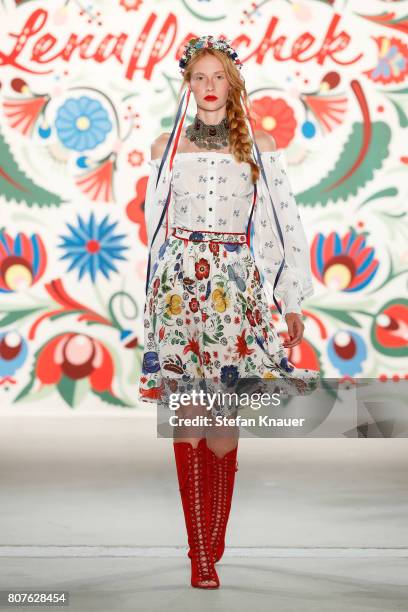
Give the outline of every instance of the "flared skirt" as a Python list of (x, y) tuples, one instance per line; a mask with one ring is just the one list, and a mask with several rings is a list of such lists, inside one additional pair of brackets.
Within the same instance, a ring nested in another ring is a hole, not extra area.
[(163, 390), (168, 387), (174, 393), (188, 390), (188, 383), (202, 379), (224, 389), (236, 389), (238, 381), (245, 379), (286, 379), (295, 384), (301, 394), (316, 388), (319, 371), (294, 366), (289, 360), (276, 328), (261, 280), (260, 273), (246, 240), (245, 234), (194, 231), (183, 228), (174, 230), (162, 246), (145, 300), (143, 317), (144, 327), (144, 354), (138, 392), (138, 401), (156, 402), (163, 397)]

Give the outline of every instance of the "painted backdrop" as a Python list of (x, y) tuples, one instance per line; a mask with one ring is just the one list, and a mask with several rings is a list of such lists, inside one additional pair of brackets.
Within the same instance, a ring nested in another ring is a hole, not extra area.
[[(49, 0), (0, 0), (0, 214), (0, 407), (16, 409), (24, 404), (48, 406), (56, 410), (88, 407), (113, 410), (136, 408), (136, 389), (141, 372), (142, 314), (147, 253), (143, 211), (151, 140), (172, 127), (180, 78), (177, 64), (184, 44), (192, 35), (225, 35), (237, 47), (258, 127), (270, 132), (285, 153), (290, 178), (310, 243), (315, 295), (303, 303), (306, 327), (304, 341), (288, 355), (297, 366), (320, 369), (324, 377), (406, 378), (408, 307), (406, 291), (407, 251), (407, 37), (408, 23), (406, 2), (395, 0), (262, 0), (253, 3), (246, 0)], [(277, 329), (285, 333), (286, 327), (275, 309)], [(192, 99), (186, 123), (192, 121), (196, 110)]]

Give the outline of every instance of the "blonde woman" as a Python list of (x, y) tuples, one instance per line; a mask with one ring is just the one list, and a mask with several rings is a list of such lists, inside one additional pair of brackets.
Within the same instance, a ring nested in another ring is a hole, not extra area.
[[(286, 173), (282, 152), (277, 150), (272, 135), (259, 129), (251, 135), (248, 98), (237, 53), (227, 41), (207, 36), (189, 41), (179, 62), (187, 103), (192, 93), (198, 108), (194, 122), (183, 130), (185, 93), (181, 100), (172, 133), (162, 133), (152, 145), (145, 209), (149, 253), (144, 314), (145, 348), (139, 394), (140, 401), (161, 401), (167, 383), (171, 391), (184, 391), (189, 382), (199, 380), (214, 381), (224, 388), (235, 388), (237, 381), (247, 378), (300, 380), (312, 388), (318, 377), (318, 372), (294, 367), (288, 360), (285, 349), (291, 349), (301, 342), (304, 330), (301, 301), (313, 293), (308, 245)], [(206, 435), (207, 428), (178, 427), (173, 443), (179, 486), (187, 531), (191, 564), (191, 586), (216, 589), (220, 584), (215, 565), (222, 557), (237, 469), (238, 427), (225, 427), (216, 436)], [(289, 339), (282, 344), (274, 326), (269, 306), (272, 299), (287, 322)], [(207, 414), (206, 406), (195, 407), (192, 403), (178, 412), (184, 417)], [(210, 415), (232, 414), (215, 403)], [(276, 300), (275, 294), (282, 299), (283, 309)]]

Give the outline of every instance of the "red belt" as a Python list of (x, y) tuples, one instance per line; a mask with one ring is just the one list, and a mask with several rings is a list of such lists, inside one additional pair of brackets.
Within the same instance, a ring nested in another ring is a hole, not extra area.
[(171, 234), (178, 238), (185, 239), (194, 242), (207, 242), (236, 243), (241, 244), (246, 241), (246, 233), (230, 232), (217, 232), (206, 230), (195, 230), (186, 228), (174, 227)]

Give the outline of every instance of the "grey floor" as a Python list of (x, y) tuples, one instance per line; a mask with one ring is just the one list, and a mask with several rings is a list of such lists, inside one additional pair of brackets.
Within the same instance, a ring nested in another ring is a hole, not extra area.
[(326, 611), (408, 610), (408, 483), (407, 468), (408, 442), (403, 439), (240, 439), (239, 467), (227, 537), (228, 550), (217, 567), (222, 588), (212, 591), (190, 588), (190, 564), (186, 554), (186, 536), (176, 477), (171, 440), (157, 439), (154, 412), (143, 411), (137, 415), (79, 414), (37, 417), (1, 415), (0, 427), (0, 589), (69, 590), (71, 611), (103, 611), (208, 609), (241, 611), (251, 605), (256, 611)]

